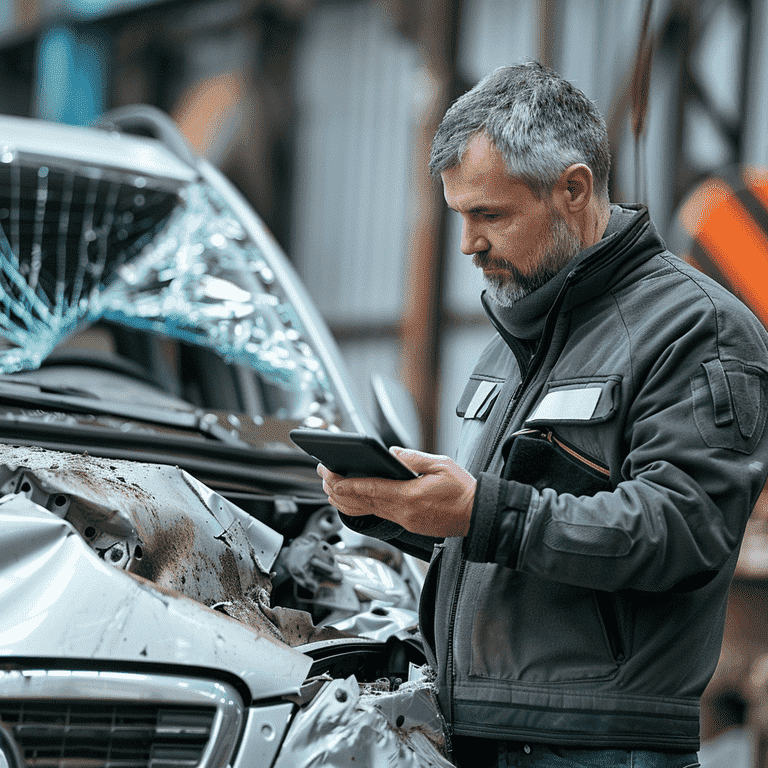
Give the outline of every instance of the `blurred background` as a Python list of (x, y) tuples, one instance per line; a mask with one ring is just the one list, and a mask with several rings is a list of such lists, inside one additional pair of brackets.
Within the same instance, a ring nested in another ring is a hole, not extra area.
[[(337, 338), (362, 401), (371, 409), (369, 375), (379, 371), (401, 381), (413, 395), (421, 415), (425, 449), (452, 454), (457, 430), (454, 407), (478, 352), (492, 333), (479, 304), (482, 277), (458, 248), (459, 222), (444, 207), (441, 188), (425, 172), (430, 140), (447, 104), (495, 67), (532, 57), (557, 69), (596, 102), (608, 121), (613, 157), (612, 200), (647, 203), (662, 236), (676, 248), (686, 247), (678, 220), (681, 203), (704, 177), (734, 165), (768, 166), (768, 0), (414, 0), (0, 0), (0, 113), (87, 125), (107, 109), (144, 102), (168, 111), (195, 150), (223, 170), (253, 204), (287, 252)], [(745, 694), (729, 690), (722, 706), (723, 723), (711, 721), (705, 736), (719, 735), (744, 718)], [(749, 605), (768, 620), (767, 568)], [(736, 766), (746, 747), (738, 745), (717, 764)], [(766, 646), (757, 633), (753, 652)]]
[[(425, 168), (429, 140), (447, 104), (494, 67), (532, 57), (556, 68), (595, 101), (609, 123), (614, 161), (611, 196), (618, 202), (646, 202), (663, 236), (671, 238), (678, 204), (701, 176), (731, 163), (768, 163), (768, 62), (763, 54), (768, 34), (767, 0), (439, 0), (0, 0), (0, 112), (85, 125), (107, 109), (144, 102), (168, 111), (194, 148), (224, 170), (253, 204), (288, 253), (339, 341), (362, 400), (370, 407), (369, 376), (374, 370), (397, 378), (413, 393), (422, 416), (425, 448), (452, 454), (456, 431), (454, 407), (477, 352), (491, 332), (479, 305), (480, 275), (458, 248), (459, 223), (445, 210), (439, 184), (429, 179)], [(649, 5), (645, 43), (638, 45)], [(646, 119), (638, 121), (647, 94)]]

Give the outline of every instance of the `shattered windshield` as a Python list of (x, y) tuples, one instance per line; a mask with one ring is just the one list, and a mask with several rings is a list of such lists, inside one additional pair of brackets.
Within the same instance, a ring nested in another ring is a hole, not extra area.
[(200, 185), (192, 185), (181, 192), (183, 203), (175, 212), (162, 234), (133, 261), (119, 268), (116, 280), (94, 301), (96, 313), (108, 319), (135, 327), (161, 331), (173, 337), (213, 348), (226, 360), (250, 365), (271, 382), (289, 390), (313, 392), (317, 398), (327, 399), (331, 394), (322, 367), (312, 348), (303, 339), (303, 328), (291, 305), (281, 296), (272, 271), (254, 245), (248, 242), (240, 224), (213, 195), (212, 191)]
[(35, 369), (64, 339), (100, 320), (133, 329), (153, 333), (212, 350), (226, 362), (254, 370), (264, 384), (283, 393), (280, 417), (334, 424), (339, 423), (339, 407), (320, 358), (267, 258), (217, 191), (203, 180), (188, 184), (94, 167), (56, 165), (5, 151), (0, 152), (0, 322), (0, 374)]

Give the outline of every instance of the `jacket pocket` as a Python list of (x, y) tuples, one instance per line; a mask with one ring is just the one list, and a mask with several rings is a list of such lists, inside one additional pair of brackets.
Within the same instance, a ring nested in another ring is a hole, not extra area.
[(623, 662), (627, 655), (627, 651), (620, 625), (614, 594), (609, 592), (595, 590), (594, 594), (598, 612), (601, 618), (609, 649), (614, 660), (619, 663)]
[(504, 380), (498, 377), (476, 374), (472, 374), (460, 398), (456, 408), (456, 413), (460, 418), (485, 420), (494, 404)]
[(744, 454), (752, 454), (762, 436), (768, 411), (768, 377), (759, 369), (734, 361), (715, 359), (702, 364), (702, 372), (690, 378), (694, 420), (704, 443), (711, 448), (728, 448)]
[(515, 480), (528, 484), (540, 491), (548, 487), (559, 493), (570, 493), (577, 496), (585, 495), (591, 496), (599, 492), (612, 489), (609, 469), (596, 460), (586, 455), (554, 434), (551, 430), (523, 429), (509, 437), (502, 449), (504, 464), (503, 480)]
[[(465, 649), (468, 675), (478, 677), (540, 684), (609, 678), (616, 674), (626, 652), (612, 594), (545, 579), (495, 565), (488, 565), (473, 588), (467, 580), (461, 605), (466, 607), (466, 622), (471, 614), (470, 647)], [(525, 429), (511, 435), (503, 449), (505, 460), (503, 479), (525, 482), (540, 490), (550, 488), (559, 493), (590, 496), (612, 488), (609, 469), (559, 438), (551, 430)], [(456, 637), (462, 637), (462, 629), (457, 626)]]
[(609, 678), (616, 674), (625, 651), (618, 630), (618, 623), (593, 590), (542, 579), (496, 565), (484, 565), (480, 583), (470, 600), (462, 600), (462, 605), (471, 616), (471, 631), (464, 633), (460, 625), (464, 619), (457, 614), (456, 638), (470, 637), (469, 648), (457, 649), (457, 668), (475, 677), (540, 684)]
[(618, 374), (599, 377), (564, 379), (547, 383), (543, 396), (534, 407), (526, 419), (526, 426), (541, 426), (547, 424), (597, 424), (611, 420), (619, 409), (622, 377)]

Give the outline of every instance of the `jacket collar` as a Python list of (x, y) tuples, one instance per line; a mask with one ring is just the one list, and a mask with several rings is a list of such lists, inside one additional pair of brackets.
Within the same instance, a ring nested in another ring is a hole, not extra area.
[(652, 256), (665, 250), (664, 244), (656, 232), (644, 205), (625, 206), (612, 205), (610, 220), (602, 239), (597, 243), (582, 251), (555, 276), (542, 287), (508, 307), (502, 307), (490, 299), (484, 290), (481, 299), (484, 309), (499, 332), (505, 337), (509, 334), (519, 339), (535, 339), (541, 336), (547, 316), (554, 307), (568, 309), (598, 296), (618, 283), (623, 277)]

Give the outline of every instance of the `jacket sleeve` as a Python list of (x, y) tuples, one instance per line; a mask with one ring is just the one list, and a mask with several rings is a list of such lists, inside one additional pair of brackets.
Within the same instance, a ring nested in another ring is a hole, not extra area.
[[(764, 430), (768, 405), (768, 346), (764, 329), (733, 300), (726, 300), (724, 310), (691, 320), (675, 303), (650, 333), (635, 319), (642, 331), (627, 339), (635, 373), (622, 396), (626, 402), (609, 434), (615, 445), (607, 448), (615, 484), (613, 489), (582, 496), (549, 487), (537, 489), (520, 478), (508, 480), (486, 473), (479, 475), (471, 527), (464, 546), (468, 560), (493, 562), (545, 578), (600, 590), (637, 589), (647, 591), (690, 590), (709, 582), (737, 550), (749, 515), (768, 475), (768, 430)], [(632, 328), (631, 319), (624, 318), (626, 327)]]
[(442, 541), (442, 539), (411, 533), (398, 524), (388, 520), (384, 520), (373, 515), (354, 517), (339, 513), (342, 521), (346, 526), (355, 532), (385, 541), (394, 545), (404, 552), (423, 560), (429, 561), (433, 552), (434, 544)]

